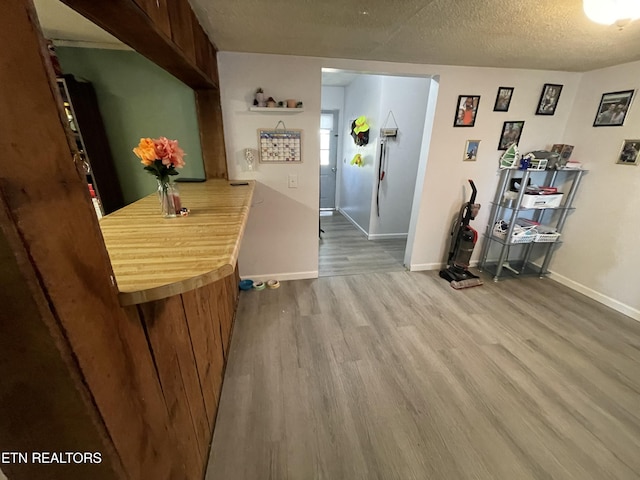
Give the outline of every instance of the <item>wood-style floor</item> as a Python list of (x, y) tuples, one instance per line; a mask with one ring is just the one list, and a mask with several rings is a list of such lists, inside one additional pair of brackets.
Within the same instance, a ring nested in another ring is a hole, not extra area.
[(406, 243), (406, 239), (388, 239), (370, 240), (340, 213), (336, 211), (331, 215), (324, 214), (320, 216), (321, 228), (325, 231), (321, 235), (319, 253), (319, 277), (329, 276), (396, 271), (405, 271), (403, 264)]
[(284, 282), (280, 289), (242, 292), (207, 474), (207, 480), (366, 480), (419, 480), (640, 479), (640, 323), (547, 279), (526, 278), (495, 283), (486, 278), (485, 286), (456, 291), (433, 272), (393, 272)]

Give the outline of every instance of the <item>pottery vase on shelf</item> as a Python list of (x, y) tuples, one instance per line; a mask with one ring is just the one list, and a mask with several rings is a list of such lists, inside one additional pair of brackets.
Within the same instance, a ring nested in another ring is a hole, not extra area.
[(264, 94), (262, 91), (258, 91), (255, 96), (255, 100), (257, 101), (257, 106), (260, 107), (265, 107), (266, 105)]
[(165, 218), (174, 218), (181, 209), (180, 194), (177, 185), (168, 180), (157, 179), (158, 185), (158, 196), (161, 214)]

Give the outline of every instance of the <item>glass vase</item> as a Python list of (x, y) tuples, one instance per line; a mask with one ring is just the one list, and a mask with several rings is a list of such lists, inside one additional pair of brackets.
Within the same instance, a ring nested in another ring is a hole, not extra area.
[(158, 179), (158, 196), (161, 214), (165, 218), (171, 218), (176, 217), (177, 213), (179, 213), (181, 206), (178, 188), (174, 183), (168, 180), (162, 180)]

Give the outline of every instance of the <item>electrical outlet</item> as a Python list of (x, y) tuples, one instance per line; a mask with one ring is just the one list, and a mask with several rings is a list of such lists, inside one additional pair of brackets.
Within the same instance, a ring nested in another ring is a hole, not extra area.
[(289, 174), (288, 179), (288, 187), (291, 188), (298, 188), (298, 176), (295, 174)]

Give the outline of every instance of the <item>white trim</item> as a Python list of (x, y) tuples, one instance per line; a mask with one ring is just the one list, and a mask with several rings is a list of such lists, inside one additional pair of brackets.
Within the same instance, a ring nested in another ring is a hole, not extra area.
[[(425, 264), (413, 264), (409, 266), (409, 271), (420, 271), (439, 270), (445, 268), (446, 264), (442, 263), (427, 263)], [(470, 267), (477, 267), (479, 260), (472, 260), (470, 263)]]
[(267, 281), (272, 279), (276, 279), (280, 281), (314, 279), (319, 277), (319, 273), (316, 269), (316, 271), (301, 272), (285, 273), (278, 273), (262, 275), (242, 275), (241, 279), (250, 279), (256, 281)]
[(422, 271), (437, 270), (442, 268), (444, 264), (440, 263), (428, 263), (426, 264), (411, 264), (409, 267), (409, 271)]
[(367, 237), (368, 239), (368, 232), (367, 232), (354, 220), (341, 208), (338, 208), (338, 211)]
[(370, 240), (381, 239), (406, 239), (408, 235), (407, 233), (389, 233), (387, 234), (372, 234), (368, 235), (368, 239)]
[(594, 290), (557, 273), (550, 271), (548, 277), (566, 286), (621, 313), (635, 320), (640, 321), (640, 310), (636, 309), (610, 297)]

